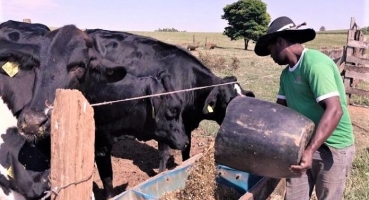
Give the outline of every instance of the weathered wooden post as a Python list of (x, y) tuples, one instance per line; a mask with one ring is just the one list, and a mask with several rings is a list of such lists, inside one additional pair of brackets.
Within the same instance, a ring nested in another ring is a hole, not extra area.
[(53, 194), (51, 199), (63, 200), (76, 199), (82, 199), (86, 200), (91, 199), (92, 191), (92, 176), (94, 168), (94, 154), (95, 130), (93, 114), (94, 113), (92, 108), (80, 92), (75, 90), (67, 90), (57, 89), (51, 121), (51, 173), (50, 177), (51, 183), (51, 188), (56, 190), (58, 194)]
[(355, 86), (358, 80), (369, 81), (369, 68), (364, 66), (369, 64), (369, 59), (363, 57), (364, 52), (369, 48), (369, 44), (366, 42), (366, 39), (356, 22), (354, 17), (352, 17), (350, 23), (350, 30), (348, 31), (347, 40), (346, 51), (343, 52), (343, 63), (339, 67), (340, 70), (343, 70), (342, 73), (345, 87), (346, 91), (347, 101), (350, 105), (350, 98), (352, 94), (358, 95), (369, 96), (369, 91), (364, 90), (355, 88)]

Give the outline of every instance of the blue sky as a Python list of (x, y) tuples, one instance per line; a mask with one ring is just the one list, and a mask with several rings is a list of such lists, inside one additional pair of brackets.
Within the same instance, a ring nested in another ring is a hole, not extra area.
[[(10, 19), (20, 21), (24, 18), (29, 18), (35, 23), (42, 23), (50, 26), (54, 26), (58, 27), (63, 25), (74, 24), (80, 28), (99, 28), (113, 30), (136, 31), (151, 31), (161, 28), (174, 28), (191, 32), (223, 32), (225, 26), (227, 26), (227, 21), (220, 19), (223, 12), (223, 7), (236, 1), (237, 0), (126, 0), (111, 0), (107, 1), (99, 0), (1, 0), (0, 5), (0, 23)], [(285, 15), (290, 17), (297, 24), (301, 23), (305, 21), (308, 25), (303, 28), (313, 28), (317, 31), (321, 26), (325, 26), (327, 30), (334, 29), (345, 29), (349, 27), (350, 17), (355, 17), (359, 26), (369, 26), (369, 0), (263, 0), (267, 5), (267, 10), (273, 19), (279, 16)]]

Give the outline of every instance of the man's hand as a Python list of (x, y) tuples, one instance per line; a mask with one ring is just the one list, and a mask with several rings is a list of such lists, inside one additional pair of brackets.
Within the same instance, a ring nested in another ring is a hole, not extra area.
[(306, 149), (303, 154), (299, 165), (291, 165), (290, 167), (290, 171), (296, 174), (302, 175), (304, 173), (309, 169), (312, 167), (312, 163), (313, 157), (314, 152), (312, 150), (308, 149)]

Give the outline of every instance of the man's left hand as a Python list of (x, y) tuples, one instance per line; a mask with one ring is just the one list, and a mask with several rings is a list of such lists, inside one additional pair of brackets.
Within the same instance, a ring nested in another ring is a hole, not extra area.
[(299, 165), (291, 165), (290, 167), (290, 171), (296, 174), (302, 175), (304, 173), (309, 169), (312, 167), (312, 163), (313, 157), (314, 152), (312, 150), (306, 149), (303, 154)]

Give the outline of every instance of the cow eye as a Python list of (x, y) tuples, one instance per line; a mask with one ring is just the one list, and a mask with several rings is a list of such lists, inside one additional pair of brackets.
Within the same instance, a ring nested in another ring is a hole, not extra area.
[(173, 115), (177, 114), (177, 109), (173, 108), (170, 109), (170, 110)]
[(78, 69), (79, 68), (86, 68), (86, 67), (85, 63), (82, 62), (77, 64), (72, 64), (68, 66), (68, 70), (70, 71), (74, 71)]
[(114, 74), (114, 70), (108, 69), (107, 68), (106, 73), (109, 75), (113, 75)]
[(79, 67), (73, 72), (76, 74), (77, 78), (81, 79), (83, 76), (85, 72), (85, 68)]
[(177, 108), (172, 107), (168, 109), (167, 116), (171, 118), (173, 118), (177, 117), (179, 113), (179, 109)]

